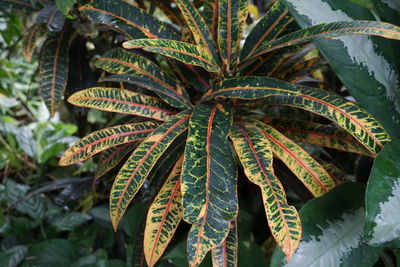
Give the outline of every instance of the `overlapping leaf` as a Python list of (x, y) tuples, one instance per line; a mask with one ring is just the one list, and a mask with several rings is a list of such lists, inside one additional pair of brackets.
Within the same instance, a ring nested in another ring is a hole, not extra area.
[(155, 264), (162, 255), (172, 238), (182, 217), (183, 210), (181, 201), (182, 199), (182, 195), (180, 189), (180, 177), (183, 158), (182, 156), (176, 163), (163, 186), (151, 205), (147, 216), (144, 240), (144, 250), (147, 264), (151, 267), (155, 265)]
[(33, 11), (38, 8), (31, 4), (33, 3), (29, 0), (0, 0), (0, 6), (4, 7), (5, 6), (9, 6), (13, 8), (21, 8), (28, 11)]
[(48, 37), (45, 42), (42, 49), (43, 53), (39, 70), (40, 79), (39, 83), (40, 89), (40, 93), (44, 100), (48, 109), (53, 117), (62, 98), (66, 87), (68, 74), (68, 50), (73, 37), (70, 26), (66, 25), (57, 35)]
[(127, 2), (122, 0), (93, 0), (88, 4), (83, 6), (78, 9), (92, 20), (98, 23), (108, 25), (125, 33), (129, 38), (165, 38), (178, 40), (179, 36), (173, 28), (167, 24), (160, 21), (151, 15)]
[(276, 49), (312, 41), (348, 35), (373, 35), (391, 39), (400, 40), (400, 27), (388, 23), (373, 21), (363, 21), (344, 21), (320, 24), (285, 35), (273, 41), (263, 43), (259, 46), (251, 57), (255, 57), (266, 53)]
[(221, 243), (226, 237), (229, 231), (229, 221), (236, 216), (238, 209), (236, 190), (236, 167), (232, 153), (231, 147), (227, 139), (232, 123), (232, 114), (228, 105), (216, 103), (212, 104), (203, 103), (197, 106), (194, 111), (190, 120), (188, 137), (185, 149), (185, 156), (181, 177), (184, 212), (183, 219), (192, 224), (188, 239), (188, 260), (190, 266), (196, 266), (201, 263), (207, 252)]
[(117, 229), (117, 226), (129, 204), (145, 181), (152, 169), (159, 159), (168, 148), (174, 140), (187, 131), (187, 127), (191, 110), (188, 109), (174, 116), (173, 116), (154, 131), (139, 145), (118, 173), (111, 190), (110, 197), (110, 214), (112, 223), (115, 230)]
[(275, 157), (279, 158), (298, 178), (313, 195), (317, 197), (327, 192), (336, 185), (335, 183), (323, 167), (304, 150), (298, 145), (282, 134), (277, 130), (268, 125), (255, 120), (250, 121), (254, 123), (261, 129), (263, 134), (270, 142), (272, 151)]
[(219, 50), (223, 62), (225, 66), (229, 66), (231, 63), (235, 64), (239, 51), (240, 47), (240, 43), (242, 36), (242, 31), (243, 25), (247, 17), (247, 12), (248, 0), (218, 0), (218, 21), (217, 38)]
[(101, 68), (110, 73), (120, 74), (124, 75), (125, 80), (153, 91), (159, 95), (165, 102), (177, 108), (184, 109), (191, 106), (189, 97), (184, 89), (181, 88), (170, 76), (165, 73), (154, 63), (148, 59), (126, 51), (122, 49), (114, 49), (106, 53), (95, 62), (96, 67)]
[(189, 0), (174, 0), (181, 12), (187, 23), (187, 24), (191, 31), (195, 40), (196, 44), (200, 47), (204, 48), (208, 54), (219, 67), (221, 63), (219, 54), (216, 45), (210, 32), (206, 24), (201, 16), (197, 10)]
[(143, 139), (150, 133), (156, 129), (160, 124), (157, 122), (150, 121), (138, 123), (126, 124), (111, 127), (96, 131), (86, 136), (78, 141), (72, 146), (66, 150), (60, 160), (59, 165), (63, 166), (73, 164), (85, 160), (102, 151), (115, 146)]
[(205, 22), (208, 26), (212, 37), (216, 40), (217, 40), (217, 30), (218, 24), (219, 4), (219, 0), (206, 0), (204, 1), (203, 10), (203, 17)]
[(225, 240), (218, 246), (212, 250), (212, 258), (213, 266), (234, 267), (238, 266), (237, 261), (238, 263), (238, 238), (237, 219), (231, 221), (229, 234)]
[(252, 56), (252, 55), (263, 42), (267, 42), (271, 41), (277, 37), (280, 33), (293, 19), (290, 15), (288, 10), (285, 6), (282, 1), (277, 1), (268, 11), (255, 26), (247, 37), (242, 49), (241, 54), (241, 59)]
[(200, 66), (204, 68), (209, 71), (214, 72), (219, 70), (219, 67), (215, 63), (213, 59), (207, 52), (203, 47), (198, 46), (184, 42), (170, 40), (164, 39), (157, 39), (153, 40), (147, 39), (136, 39), (134, 40), (128, 41), (123, 44), (123, 47), (128, 49), (141, 48), (147, 51), (156, 53), (164, 55), (170, 57), (187, 64), (193, 65)]
[(24, 34), (22, 38), (22, 43), (24, 51), (24, 58), (29, 62), (31, 62), (32, 57), (36, 47), (36, 42), (38, 41), (39, 35), (42, 31), (42, 26), (39, 24), (35, 24), (27, 30)]
[[(261, 190), (267, 218), (273, 236), (289, 260), (299, 245), (301, 236), (301, 226), (299, 214), (294, 207), (287, 204), (285, 192), (281, 183), (274, 174), (272, 164), (273, 158), (269, 137), (265, 132), (253, 125), (241, 123), (236, 123), (233, 128), (230, 136), (234, 144), (235, 149), (242, 164), (246, 175), (250, 181), (259, 186)], [(276, 153), (277, 149), (272, 149)]]
[(312, 122), (279, 118), (266, 118), (262, 121), (272, 126), (291, 139), (295, 141), (317, 145), (325, 147), (332, 148), (354, 153), (370, 156), (372, 156), (371, 152), (362, 145), (351, 135), (346, 131), (331, 124), (323, 124)]
[(138, 142), (132, 142), (120, 145), (119, 145), (106, 150), (106, 151), (101, 152), (99, 161), (97, 164), (97, 168), (95, 174), (95, 178), (97, 179), (99, 178), (115, 167), (131, 152), (138, 146)]
[(168, 109), (170, 108), (156, 97), (152, 97), (127, 90), (116, 88), (95, 87), (76, 92), (67, 99), (72, 104), (84, 107), (93, 108), (106, 111), (136, 115), (151, 118), (164, 121), (177, 112)]

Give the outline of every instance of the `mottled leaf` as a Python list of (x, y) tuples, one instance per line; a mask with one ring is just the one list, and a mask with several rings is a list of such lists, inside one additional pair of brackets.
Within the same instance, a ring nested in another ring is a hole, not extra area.
[(231, 222), (230, 226), (230, 230), (228, 235), (226, 239), (218, 246), (212, 250), (212, 258), (213, 266), (218, 267), (237, 267), (238, 257), (238, 236), (237, 221), (236, 219)]

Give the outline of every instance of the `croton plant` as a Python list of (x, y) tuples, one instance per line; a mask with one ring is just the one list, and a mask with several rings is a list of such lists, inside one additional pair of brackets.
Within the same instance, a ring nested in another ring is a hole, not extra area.
[[(168, 21), (161, 21), (143, 9), (126, 1), (94, 0), (79, 7), (79, 13), (95, 23), (105, 25), (122, 34), (122, 47), (110, 50), (95, 60), (94, 65), (108, 74), (101, 76), (101, 85), (76, 92), (68, 98), (68, 102), (77, 106), (133, 115), (126, 123), (96, 131), (81, 139), (63, 154), (59, 165), (68, 165), (83, 161), (104, 150), (96, 175), (97, 179), (117, 165), (130, 152), (129, 157), (120, 169), (111, 189), (110, 200), (110, 217), (115, 230), (133, 198), (145, 183), (147, 190), (157, 191), (148, 211), (144, 237), (144, 252), (148, 266), (155, 265), (167, 247), (182, 219), (192, 226), (186, 240), (189, 266), (198, 266), (210, 250), (215, 266), (235, 266), (237, 261), (238, 168), (242, 168), (246, 177), (261, 190), (265, 212), (272, 235), (289, 261), (299, 245), (302, 233), (301, 219), (295, 207), (288, 204), (284, 188), (274, 171), (273, 162), (275, 158), (284, 163), (312, 196), (319, 197), (341, 182), (331, 165), (317, 160), (300, 145), (306, 143), (374, 157), (391, 138), (378, 121), (360, 106), (319, 86), (311, 87), (303, 81), (320, 66), (321, 59), (318, 55), (310, 56), (313, 41), (347, 35), (371, 35), (400, 40), (400, 28), (384, 22), (357, 20), (326, 23), (300, 29), (287, 9), (286, 1), (276, 1), (245, 38), (244, 29), (248, 32), (249, 0), (156, 1), (155, 5), (163, 12)], [(62, 94), (59, 89), (57, 80), (63, 71), (42, 64), (43, 90), (49, 108), (54, 114)], [(272, 115), (265, 111), (272, 106), (289, 106), (313, 113), (328, 120), (296, 120), (288, 114)], [(44, 45), (56, 48), (69, 43), (63, 41), (63, 34), (69, 30), (66, 25), (60, 35)], [(48, 56), (56, 60), (63, 57), (58, 53)]]

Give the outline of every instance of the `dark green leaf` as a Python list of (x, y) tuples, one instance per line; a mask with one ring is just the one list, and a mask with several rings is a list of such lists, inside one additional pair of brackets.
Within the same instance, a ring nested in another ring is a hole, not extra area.
[(75, 212), (72, 212), (61, 215), (60, 215), (52, 219), (50, 222), (57, 230), (62, 231), (69, 231), (75, 229), (75, 228), (80, 226), (85, 223), (91, 219), (91, 216), (87, 214), (83, 213)]
[(57, 5), (57, 6), (62, 13), (66, 15), (67, 15), (71, 8), (73, 7), (77, 0), (57, 0), (55, 1)]

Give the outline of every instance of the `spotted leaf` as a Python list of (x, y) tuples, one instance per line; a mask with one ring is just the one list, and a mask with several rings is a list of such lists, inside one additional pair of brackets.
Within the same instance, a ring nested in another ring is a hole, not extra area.
[(228, 235), (226, 239), (218, 246), (212, 250), (212, 258), (213, 266), (218, 267), (237, 267), (238, 255), (238, 236), (237, 221), (236, 219), (231, 222), (230, 226), (230, 230)]

